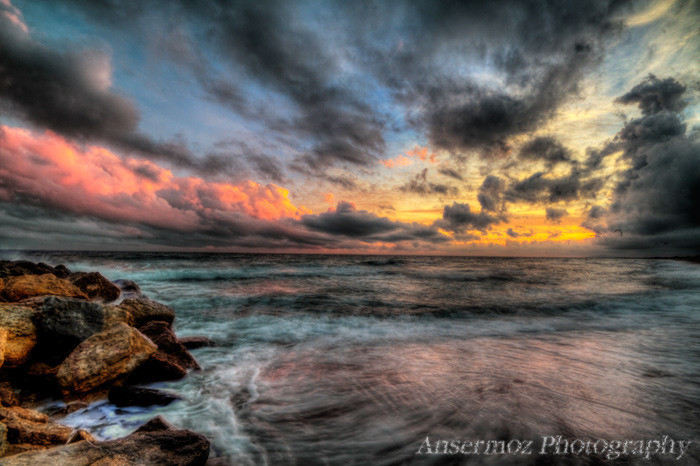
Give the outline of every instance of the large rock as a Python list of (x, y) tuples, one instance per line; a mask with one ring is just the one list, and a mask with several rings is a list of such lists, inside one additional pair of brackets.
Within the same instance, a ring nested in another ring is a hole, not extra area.
[(74, 350), (59, 367), (56, 378), (64, 394), (77, 393), (86, 393), (102, 387), (108, 383), (117, 381), (125, 377), (149, 358), (157, 349), (156, 345), (137, 330), (121, 322), (107, 330), (94, 335), (81, 343)]
[(160, 321), (153, 321), (140, 328), (140, 331), (154, 342), (158, 346), (158, 351), (163, 352), (170, 356), (176, 363), (187, 369), (192, 369), (199, 370), (200, 366), (195, 359), (184, 346), (178, 340), (168, 323)]
[(0, 408), (0, 421), (7, 426), (7, 442), (10, 444), (28, 444), (38, 446), (47, 446), (60, 445), (81, 439), (88, 439), (92, 440), (92, 437), (84, 431), (79, 434), (79, 438), (75, 437), (73, 428), (54, 423), (49, 421), (46, 415), (33, 410), (17, 407), (10, 408)]
[(49, 273), (53, 274), (56, 270), (54, 268), (43, 263), (38, 263), (38, 264), (28, 261), (21, 260), (15, 261), (2, 260), (0, 263), (0, 278), (28, 275), (41, 275)]
[(151, 464), (181, 466), (204, 466), (209, 455), (210, 443), (205, 437), (190, 431), (172, 429), (165, 421), (147, 423), (144, 427), (124, 438), (100, 442), (79, 442), (46, 450), (31, 451), (2, 459), (2, 464), (8, 466), (35, 466), (39, 464), (49, 464), (59, 466), (118, 465), (128, 465), (132, 464), (145, 465)]
[(119, 298), (120, 293), (120, 289), (99, 273), (95, 272), (88, 273), (82, 272), (73, 273), (69, 278), (70, 281), (87, 295), (89, 299), (108, 303), (114, 301)]
[(148, 383), (162, 381), (178, 380), (186, 376), (188, 369), (200, 370), (200, 366), (184, 346), (178, 342), (168, 323), (160, 321), (149, 323), (139, 329), (157, 345), (158, 349), (146, 362), (135, 371), (129, 379), (130, 383)]
[(178, 339), (179, 343), (189, 350), (192, 349), (196, 349), (204, 347), (212, 347), (216, 346), (215, 342), (208, 338), (203, 336), (193, 336), (191, 337), (182, 337)]
[(4, 423), (0, 423), (0, 457), (4, 455), (7, 451), (9, 447), (9, 445), (7, 441), (7, 427)]
[(52, 274), (48, 273), (43, 275), (24, 275), (5, 279), (0, 295), (5, 301), (12, 302), (20, 301), (34, 296), (49, 295), (61, 296), (88, 299), (86, 294), (67, 280), (58, 278)]
[(111, 403), (119, 407), (130, 406), (139, 406), (144, 407), (157, 405), (164, 406), (180, 399), (178, 396), (164, 391), (154, 389), (128, 386), (118, 386), (112, 388), (109, 392), (108, 399)]
[(0, 328), (4, 329), (7, 333), (5, 346), (3, 367), (16, 367), (26, 362), (37, 341), (36, 329), (32, 319), (35, 311), (31, 308), (10, 304), (0, 303)]
[(2, 364), (3, 366), (6, 347), (8, 332), (5, 328), (0, 328), (0, 367), (2, 367)]
[(129, 298), (121, 302), (119, 307), (127, 311), (131, 314), (133, 321), (133, 325), (138, 328), (152, 321), (163, 321), (171, 325), (175, 317), (174, 310), (170, 307), (160, 303), (151, 300), (147, 298)]
[(69, 298), (53, 297), (47, 297), (44, 301), (41, 311), (36, 313), (34, 319), (40, 344), (40, 352), (45, 359), (57, 363), (61, 361), (77, 347), (84, 340), (119, 323), (130, 323), (130, 315), (125, 311), (114, 306), (104, 306), (97, 303)]

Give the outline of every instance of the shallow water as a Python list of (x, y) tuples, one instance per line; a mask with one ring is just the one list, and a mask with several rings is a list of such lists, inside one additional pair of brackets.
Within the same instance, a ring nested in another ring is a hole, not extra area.
[(670, 438), (694, 441), (680, 462), (671, 455), (655, 455), (650, 462), (633, 455), (618, 457), (617, 464), (700, 464), (700, 266), (684, 262), (646, 259), (540, 259), (116, 253), (25, 253), (12, 255), (85, 270), (98, 270), (111, 279), (134, 279), (150, 297), (173, 306), (177, 312), (176, 330), (180, 336), (207, 335), (219, 345), (193, 351), (203, 368), (182, 381), (155, 385), (178, 392), (184, 399), (167, 407), (119, 409), (104, 401), (69, 416), (64, 422), (87, 428), (102, 439), (124, 435), (154, 415), (162, 414), (175, 425), (201, 432), (213, 442), (212, 454), (239, 464), (491, 464), (594, 464), (611, 462), (597, 455), (415, 455), (424, 439), (465, 440), (531, 439), (538, 450), (543, 436), (613, 440)]

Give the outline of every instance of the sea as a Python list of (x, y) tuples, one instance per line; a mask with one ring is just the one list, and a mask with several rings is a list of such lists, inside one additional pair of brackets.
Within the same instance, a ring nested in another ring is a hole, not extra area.
[[(217, 346), (192, 350), (202, 368), (180, 381), (150, 385), (179, 394), (183, 399), (162, 408), (120, 408), (101, 400), (63, 419), (63, 423), (87, 429), (100, 440), (124, 436), (155, 415), (162, 415), (173, 425), (202, 433), (212, 442), (211, 457), (223, 464), (250, 465), (552, 464), (700, 464), (700, 264), (676, 260), (613, 258), (528, 258), (103, 252), (4, 252), (3, 257), (67, 265), (71, 270), (98, 271), (110, 279), (133, 279), (150, 298), (172, 306), (176, 311), (175, 331), (180, 336), (208, 336)], [(679, 441), (691, 442), (679, 460)]]

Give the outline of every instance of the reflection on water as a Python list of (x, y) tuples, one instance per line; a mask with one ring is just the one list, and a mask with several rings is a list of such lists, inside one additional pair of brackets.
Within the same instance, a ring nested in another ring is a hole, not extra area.
[(681, 461), (657, 455), (650, 461), (628, 456), (618, 458), (613, 464), (700, 464), (700, 266), (660, 260), (578, 259), (528, 259), (330, 256), (119, 254), (86, 255), (54, 253), (31, 257), (77, 269), (99, 269), (109, 278), (134, 278), (151, 297), (175, 306), (180, 335), (206, 334), (220, 345), (194, 352), (204, 369), (182, 381), (160, 385), (179, 392), (184, 399), (164, 408), (120, 410), (105, 402), (68, 416), (67, 423), (85, 427), (101, 438), (123, 435), (157, 413), (176, 425), (200, 431), (212, 439), (213, 455), (237, 464), (491, 464), (610, 464), (597, 456), (415, 456), (424, 438), (451, 440), (535, 440), (536, 445), (545, 434), (574, 439), (639, 440), (665, 436), (695, 442)]

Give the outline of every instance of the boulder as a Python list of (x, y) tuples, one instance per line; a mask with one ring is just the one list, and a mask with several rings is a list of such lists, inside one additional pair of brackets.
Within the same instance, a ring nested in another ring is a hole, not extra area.
[(34, 296), (49, 295), (61, 296), (87, 299), (86, 294), (67, 280), (58, 278), (52, 274), (48, 273), (43, 275), (24, 275), (5, 279), (0, 295), (6, 302), (14, 302), (23, 300)]
[(188, 350), (201, 348), (204, 347), (212, 347), (217, 346), (215, 342), (208, 338), (203, 336), (193, 336), (191, 337), (183, 337), (178, 339), (178, 342), (182, 345)]
[(0, 368), (3, 365), (8, 333), (7, 329), (3, 328), (0, 328)]
[(0, 406), (9, 407), (15, 406), (19, 406), (19, 400), (14, 390), (9, 386), (2, 385), (4, 386), (0, 386)]
[[(75, 441), (80, 440), (75, 437), (73, 428), (54, 423), (49, 421), (46, 415), (35, 411), (18, 407), (0, 408), (0, 421), (7, 426), (7, 442), (11, 444), (27, 444), (39, 446), (48, 446), (59, 445), (68, 443), (72, 439)], [(85, 439), (92, 439), (86, 432), (80, 435)]]
[(45, 360), (59, 363), (67, 356), (84, 340), (119, 323), (130, 323), (130, 315), (125, 311), (113, 306), (104, 306), (97, 303), (69, 298), (55, 297), (49, 297), (44, 300), (41, 310), (35, 314), (34, 319), (40, 344), (40, 352)]
[(9, 446), (9, 444), (7, 441), (7, 427), (4, 423), (0, 423), (0, 457), (4, 455), (8, 450)]
[(138, 328), (152, 321), (163, 321), (172, 326), (175, 315), (174, 310), (170, 307), (160, 303), (151, 300), (147, 298), (129, 298), (121, 302), (119, 307), (129, 312), (132, 318), (134, 326)]
[(54, 267), (54, 269), (53, 274), (59, 278), (68, 278), (72, 273), (65, 265), (61, 264), (60, 264)]
[(162, 352), (157, 352), (151, 356), (129, 376), (128, 383), (136, 384), (149, 383), (164, 381), (173, 381), (183, 379), (187, 374), (187, 370), (175, 362), (166, 354)]
[(163, 352), (170, 356), (176, 363), (186, 369), (193, 369), (197, 370), (201, 369), (198, 363), (185, 347), (178, 340), (168, 323), (160, 321), (155, 321), (142, 326), (139, 330), (156, 344), (159, 352)]
[(41, 464), (80, 466), (97, 465), (154, 464), (180, 466), (203, 466), (206, 462), (209, 454), (210, 444), (206, 438), (192, 431), (172, 429), (163, 421), (143, 430), (138, 430), (125, 438), (100, 442), (79, 442), (45, 450), (31, 451), (2, 459), (2, 464), (8, 466), (34, 466)]
[(71, 282), (85, 293), (90, 300), (98, 300), (106, 303), (114, 301), (119, 298), (120, 293), (120, 289), (108, 280), (98, 272), (84, 273), (86, 272), (77, 272), (68, 277)]
[(178, 396), (164, 391), (154, 389), (126, 386), (122, 387), (118, 386), (112, 388), (108, 394), (108, 398), (111, 403), (119, 407), (130, 406), (139, 406), (144, 407), (157, 405), (164, 406), (180, 399)]
[(0, 328), (2, 328), (7, 332), (5, 346), (3, 367), (16, 367), (26, 362), (37, 341), (36, 329), (32, 319), (35, 311), (29, 307), (17, 306), (12, 304), (0, 303)]
[(140, 328), (141, 332), (148, 337), (157, 345), (158, 349), (146, 362), (135, 371), (129, 379), (129, 383), (149, 383), (153, 382), (178, 380), (186, 376), (188, 369), (200, 370), (200, 366), (184, 346), (179, 343), (168, 323), (160, 321), (151, 322)]
[(131, 298), (138, 298), (143, 296), (140, 288), (138, 284), (131, 280), (123, 279), (118, 279), (111, 282), (115, 285), (121, 290), (121, 295), (124, 299)]
[(2, 260), (0, 263), (0, 278), (15, 277), (25, 275), (33, 275), (54, 274), (55, 269), (43, 263), (38, 263), (38, 264), (28, 261), (21, 260), (17, 261)]
[(96, 334), (79, 344), (59, 367), (56, 378), (61, 389), (65, 395), (72, 393), (87, 393), (108, 384), (124, 378), (147, 360), (157, 349), (156, 345), (137, 330), (121, 322), (107, 330)]

